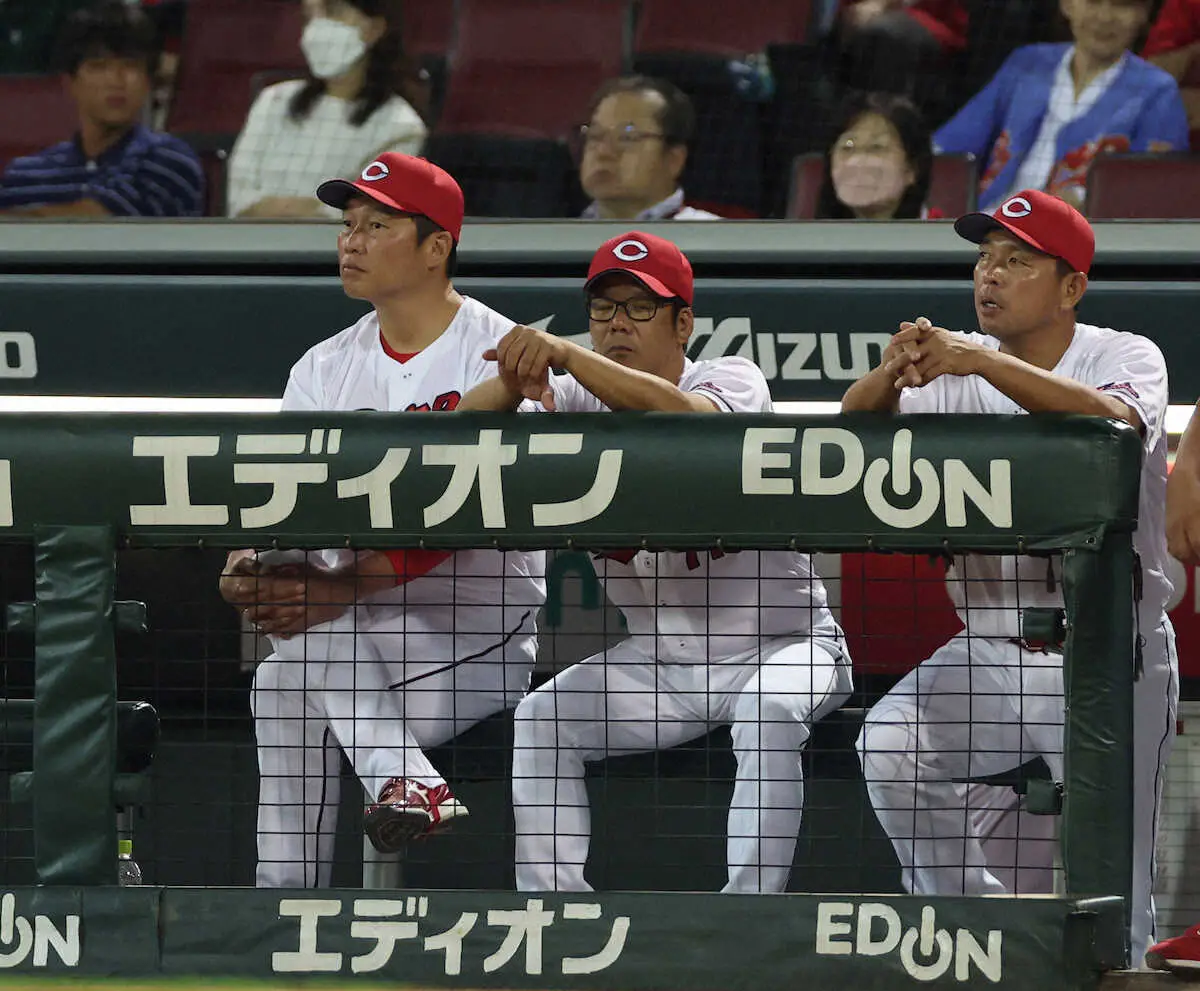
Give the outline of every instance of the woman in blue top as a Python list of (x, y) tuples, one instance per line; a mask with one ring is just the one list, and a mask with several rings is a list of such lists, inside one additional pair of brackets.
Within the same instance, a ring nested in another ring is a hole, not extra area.
[(980, 185), (979, 209), (986, 211), (1001, 203), (1014, 189), (1040, 188), (1082, 207), (1088, 169), (1097, 154), (1116, 152), (1168, 152), (1188, 149), (1188, 119), (1174, 78), (1130, 52), (1145, 27), (1153, 0), (1062, 0), (1061, 7), (1073, 34), (1073, 44), (1035, 44), (1016, 49), (993, 79), (933, 136), (936, 152), (971, 153), (987, 163)]

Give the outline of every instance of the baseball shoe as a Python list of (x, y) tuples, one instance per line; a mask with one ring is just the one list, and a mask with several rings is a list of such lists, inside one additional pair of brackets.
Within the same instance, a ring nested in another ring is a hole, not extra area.
[(448, 830), (455, 819), (464, 818), (469, 814), (467, 807), (457, 800), (445, 782), (432, 787), (402, 778), (392, 778), (383, 786), (377, 803), (366, 808), (364, 823), (365, 831), (375, 849), (382, 853), (393, 853), (401, 850), (407, 841)]
[(1151, 969), (1170, 972), (1178, 975), (1200, 979), (1200, 925), (1196, 925), (1182, 935), (1159, 942), (1148, 950), (1145, 957), (1145, 964)]

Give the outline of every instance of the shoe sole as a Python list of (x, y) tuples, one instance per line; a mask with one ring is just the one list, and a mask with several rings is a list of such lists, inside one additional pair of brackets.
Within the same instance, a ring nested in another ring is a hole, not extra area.
[(448, 832), (456, 820), (464, 818), (469, 814), (464, 806), (458, 805), (442, 809), (444, 817), (432, 825), (427, 814), (419, 811), (407, 811), (387, 806), (380, 806), (367, 813), (364, 822), (364, 830), (373, 847), (380, 853), (390, 854), (400, 852), (409, 841)]
[(1196, 961), (1181, 959), (1169, 959), (1152, 950), (1146, 953), (1145, 960), (1147, 967), (1154, 970), (1172, 973), (1182, 973), (1192, 976), (1200, 976), (1200, 961)]

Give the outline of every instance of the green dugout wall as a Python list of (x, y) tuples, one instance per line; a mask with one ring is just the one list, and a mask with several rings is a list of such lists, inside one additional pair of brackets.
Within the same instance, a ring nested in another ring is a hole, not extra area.
[[(306, 348), (355, 321), (367, 307), (344, 297), (336, 276), (334, 224), (229, 224), (225, 222), (20, 225), (0, 222), (0, 394), (232, 397), (278, 397), (292, 363)], [(970, 281), (974, 247), (955, 236), (949, 223), (734, 223), (654, 225), (685, 248), (697, 269), (697, 329), (690, 354), (695, 358), (737, 353), (755, 360), (767, 373), (776, 400), (838, 400), (848, 383), (877, 362), (884, 341), (901, 320), (923, 315), (954, 329), (974, 329)], [(1141, 332), (1160, 344), (1172, 371), (1172, 401), (1191, 403), (1200, 393), (1200, 345), (1194, 329), (1200, 294), (1194, 275), (1200, 262), (1200, 229), (1190, 224), (1111, 223), (1098, 226), (1099, 254), (1081, 320)], [(579, 289), (593, 248), (621, 228), (605, 224), (469, 224), (463, 236), (459, 287), (515, 319), (570, 336), (587, 333)]]
[[(1126, 958), (1120, 910), (1131, 875), (1132, 551), (1140, 460), (1138, 437), (1125, 426), (1081, 417), (723, 417), (705, 424), (702, 446), (692, 418), (660, 415), (538, 418), (471, 414), (430, 418), (361, 413), (245, 417), (5, 417), (0, 424), (0, 541), (36, 547), (36, 697), (32, 779), (25, 781), (37, 830), (33, 855), (42, 887), (0, 892), (0, 969), (140, 975), (150, 973), (342, 974), (500, 987), (757, 988), (848, 983), (856, 987), (976, 986), (1082, 988)], [(500, 892), (256, 892), (113, 889), (114, 707), (114, 546), (192, 547), (202, 540), (209, 546), (366, 546), (737, 549), (785, 547), (921, 551), (1064, 552), (1067, 707), (1063, 839), (1067, 894), (1030, 901), (804, 895), (734, 898), (601, 894), (536, 898)], [(891, 489), (885, 479), (911, 468), (917, 484)], [(469, 487), (455, 484), (464, 465), (475, 465)], [(669, 493), (694, 494), (684, 514)]]

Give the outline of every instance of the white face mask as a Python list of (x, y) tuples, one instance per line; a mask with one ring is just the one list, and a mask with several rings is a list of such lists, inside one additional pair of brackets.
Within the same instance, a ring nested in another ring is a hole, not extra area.
[(356, 27), (342, 22), (318, 16), (308, 22), (302, 34), (301, 47), (312, 73), (316, 78), (324, 80), (332, 79), (342, 75), (355, 65), (367, 52), (367, 46)]
[(893, 155), (865, 153), (858, 153), (832, 166), (832, 178), (837, 198), (846, 206), (852, 209), (862, 209), (899, 201), (909, 182), (908, 168)]

